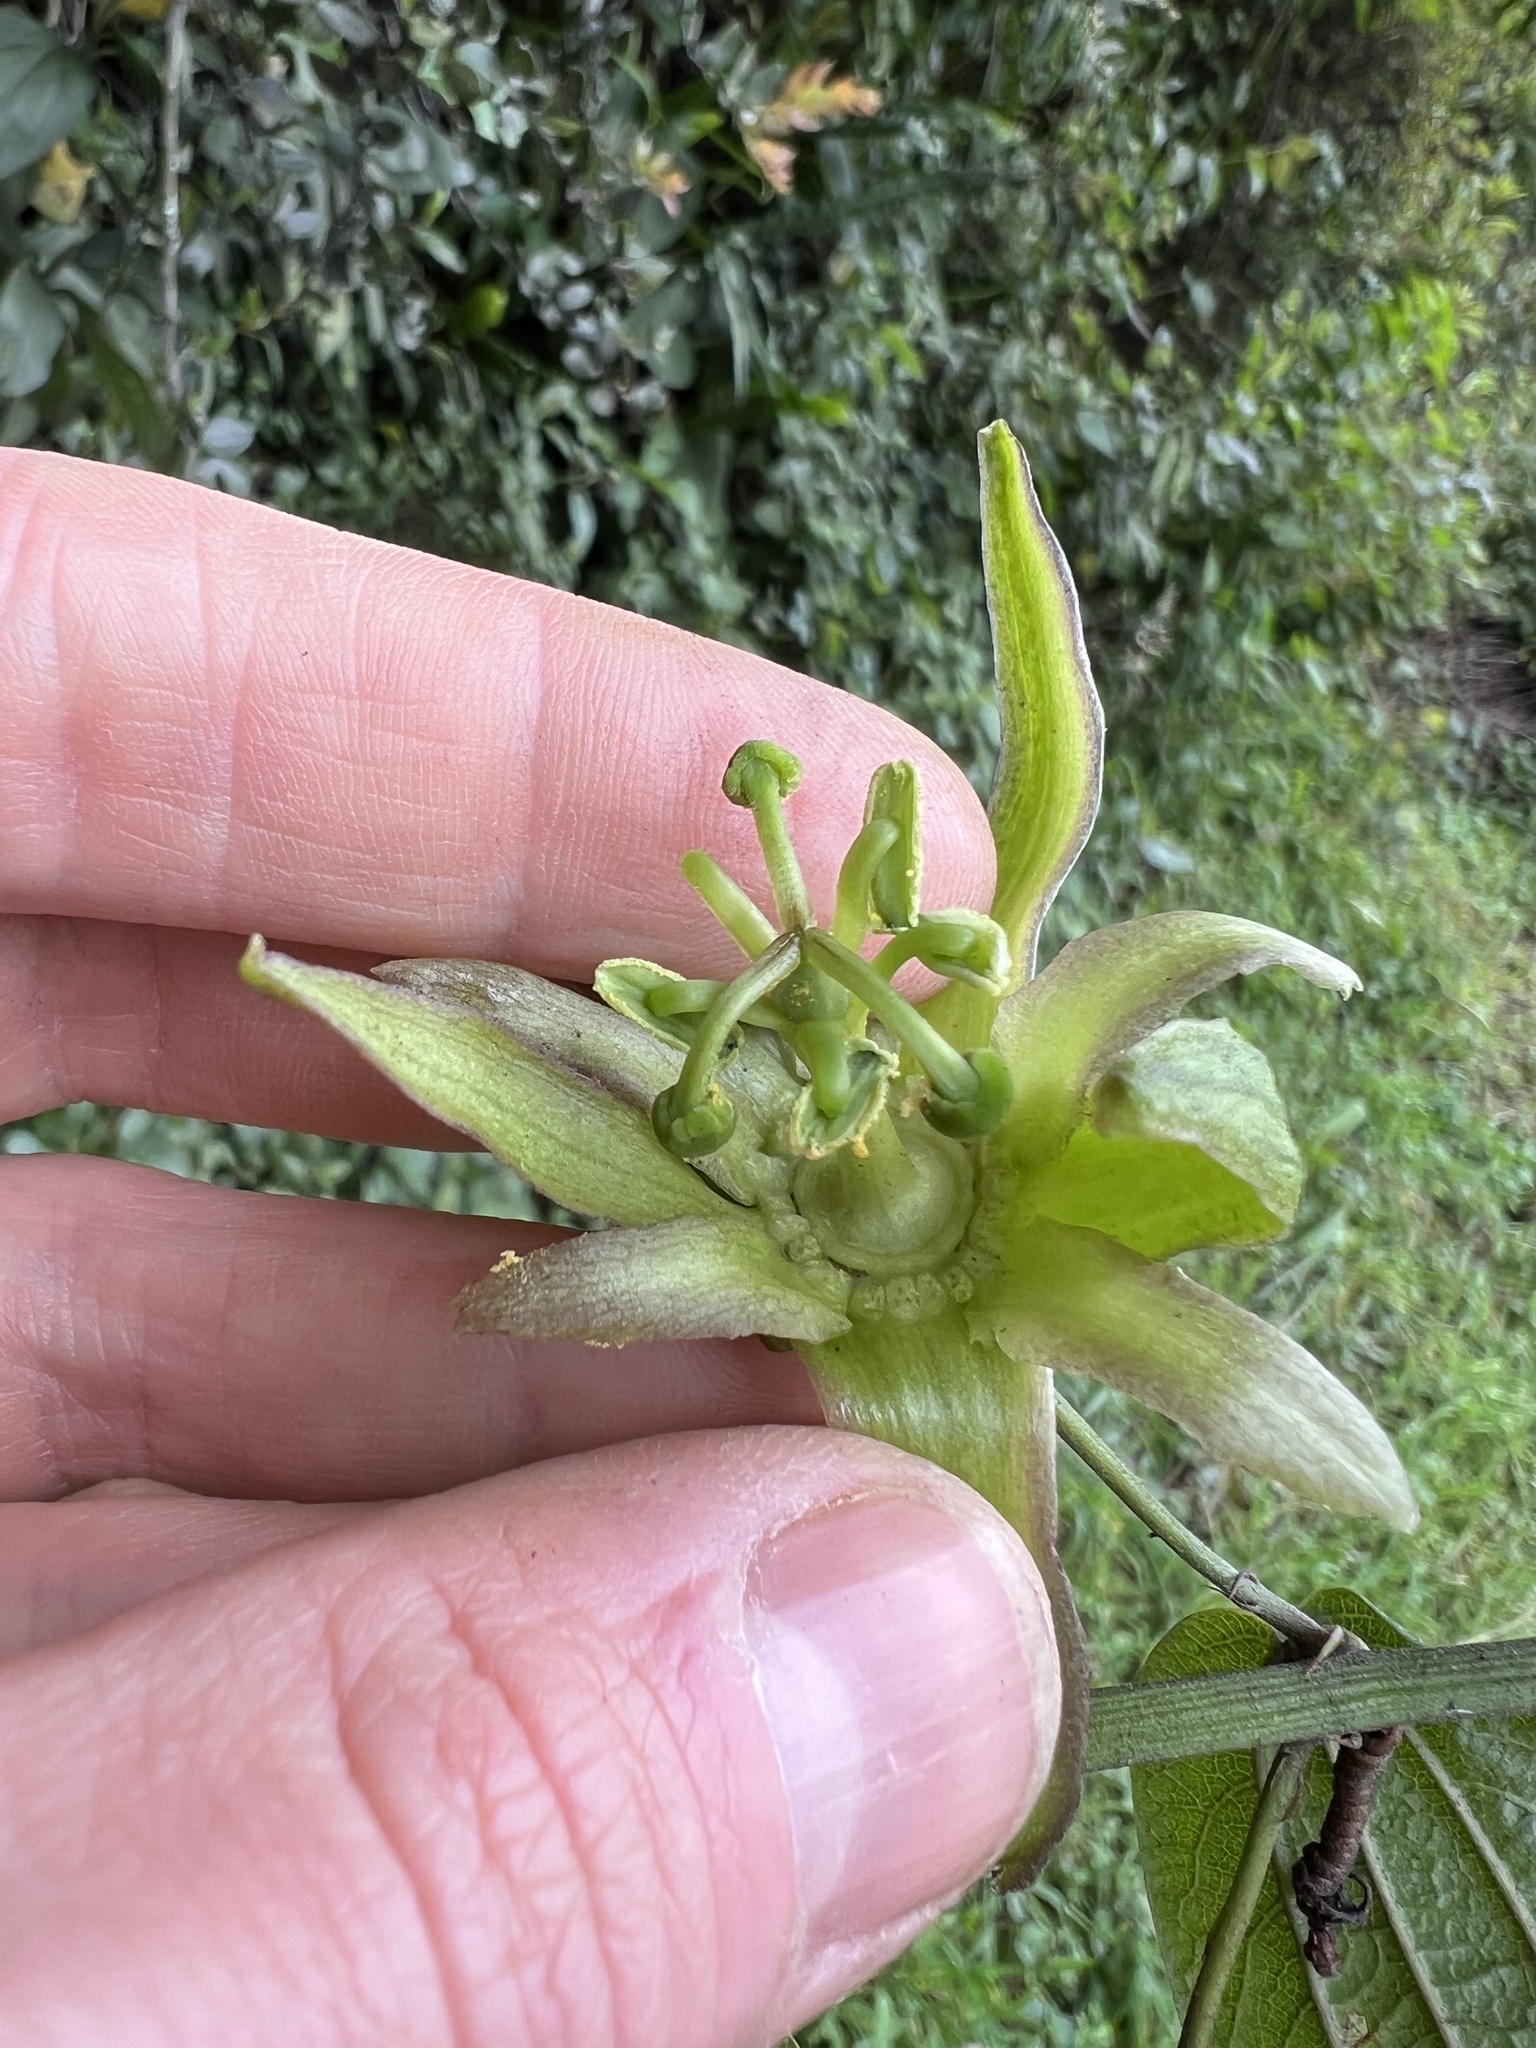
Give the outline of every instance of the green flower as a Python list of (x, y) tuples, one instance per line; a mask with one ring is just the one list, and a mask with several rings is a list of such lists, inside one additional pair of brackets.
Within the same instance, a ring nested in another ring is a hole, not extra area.
[[(800, 1350), (830, 1419), (937, 1459), (985, 1493), (1025, 1536), (1053, 1593), (1070, 1697), (1055, 1778), (1016, 1860), (1034, 1868), (1076, 1801), (1084, 1687), (1077, 1621), (1055, 1551), (1053, 1368), (1095, 1376), (1174, 1418), (1210, 1451), (1334, 1508), (1413, 1527), (1415, 1503), (1390, 1442), (1357, 1398), (1295, 1341), (1165, 1263), (1193, 1247), (1255, 1244), (1281, 1236), (1293, 1220), (1303, 1173), (1266, 1060), (1227, 1024), (1180, 1018), (1191, 999), (1230, 977), (1282, 965), (1343, 996), (1359, 985), (1348, 967), (1303, 942), (1236, 917), (1173, 912), (1089, 933), (1033, 972), (1042, 918), (1086, 840), (1098, 805), (1103, 729), (1069, 574), (1012, 435), (999, 423), (981, 434), (985, 558), (1002, 714), (1003, 752), (991, 812), (1000, 876), (991, 912), (922, 911), (917, 772), (899, 761), (877, 771), (826, 929), (813, 920), (790, 833), (800, 763), (766, 742), (742, 747), (725, 770), (724, 796), (753, 812), (778, 918), (774, 925), (705, 852), (688, 855), (683, 872), (745, 957), (732, 982), (692, 980), (640, 959), (605, 961), (595, 978), (601, 1004), (511, 967), (457, 960), (394, 962), (366, 978), (281, 958), (253, 939), (242, 970), (250, 984), (327, 1019), (428, 1111), (475, 1138), (559, 1204), (615, 1225), (503, 1262), (459, 1299), (459, 1329), (617, 1345), (655, 1337), (762, 1336)], [(892, 981), (914, 959), (947, 983), (917, 1006)]]

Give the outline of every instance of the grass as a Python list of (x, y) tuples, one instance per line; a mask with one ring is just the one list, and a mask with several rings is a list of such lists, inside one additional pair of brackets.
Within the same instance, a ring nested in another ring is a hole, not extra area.
[[(1406, 1538), (1296, 1505), (1277, 1489), (1207, 1465), (1173, 1427), (1096, 1388), (1074, 1388), (1092, 1420), (1225, 1551), (1295, 1598), (1319, 1583), (1349, 1582), (1426, 1639), (1534, 1632), (1536, 1433), (1536, 869), (1531, 838), (1536, 747), (1492, 745), (1410, 669), (1368, 691), (1292, 694), (1162, 710), (1121, 731), (1099, 832), (1058, 914), (1056, 938), (1132, 912), (1189, 904), (1237, 912), (1296, 932), (1352, 960), (1367, 990), (1345, 1009), (1283, 975), (1258, 978), (1205, 1005), (1237, 1023), (1271, 1057), (1312, 1174), (1295, 1233), (1272, 1251), (1187, 1262), (1307, 1343), (1367, 1398), (1398, 1441), (1426, 1512), (1420, 1535)], [(1141, 1887), (1127, 1787), (1111, 1774), (1090, 1783), (1082, 1814), (1044, 1882), (1023, 1899), (974, 1892), (874, 1984), (801, 2032), (800, 2048), (1066, 2048), (1160, 2048), (1177, 2032)], [(0, 1134), (5, 1149), (109, 1153), (231, 1184), (505, 1216), (535, 1213), (526, 1188), (487, 1160), (408, 1153), (77, 1105)], [(1125, 1679), (1171, 1621), (1204, 1598), (1199, 1585), (1064, 1455), (1064, 1542), (1102, 1683)]]
[[(1412, 673), (1390, 694), (1240, 702), (1161, 713), (1110, 764), (1102, 826), (1058, 918), (1058, 940), (1116, 916), (1183, 905), (1230, 910), (1295, 932), (1351, 960), (1367, 988), (1345, 1008), (1281, 974), (1257, 978), (1202, 1006), (1230, 1018), (1271, 1057), (1311, 1174), (1293, 1235), (1267, 1252), (1182, 1262), (1304, 1341), (1365, 1397), (1398, 1441), (1425, 1513), (1411, 1539), (1300, 1506), (1274, 1487), (1206, 1466), (1173, 1426), (1100, 1389), (1073, 1388), (1096, 1426), (1228, 1554), (1295, 1599), (1324, 1583), (1350, 1583), (1427, 1640), (1536, 1632), (1536, 853), (1536, 746), (1502, 747), (1432, 700)], [(1135, 1827), (1120, 1773), (1091, 1782), (1080, 1816), (1043, 1884), (1022, 1901), (975, 1892), (872, 1986), (799, 2034), (800, 2048), (1170, 2048), (1178, 2030), (1139, 1881)], [(1211, 1597), (1064, 1453), (1064, 1545), (1102, 1683), (1125, 1680), (1171, 1621)], [(1159, 871), (1139, 851), (1150, 840), (1189, 857), (1186, 872)]]

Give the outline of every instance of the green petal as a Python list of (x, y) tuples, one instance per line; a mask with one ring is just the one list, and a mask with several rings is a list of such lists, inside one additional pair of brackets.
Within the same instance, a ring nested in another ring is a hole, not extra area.
[(1026, 976), (1032, 972), (1041, 922), (1089, 835), (1098, 806), (1102, 767), (1103, 717), (1086, 653), (1076, 593), (1065, 556), (1043, 515), (1022, 447), (1001, 420), (980, 433), (984, 562), (1002, 723), (1002, 753), (990, 811), (998, 855), (998, 880), (992, 910)]
[[(989, 809), (997, 856), (997, 883), (990, 914), (1003, 927), (1019, 974), (1032, 975), (1042, 920), (1088, 838), (1098, 807), (1102, 775), (1103, 717), (1086, 653), (1076, 593), (1064, 554), (1044, 517), (1023, 451), (1005, 423), (997, 421), (979, 435), (984, 566), (993, 640), (1002, 740), (997, 777)], [(957, 1046), (985, 1043), (996, 1011), (996, 999), (981, 990), (951, 985), (924, 1008)]]
[(644, 1110), (583, 1074), (539, 1056), (484, 1014), (408, 989), (268, 953), (260, 937), (253, 938), (240, 969), (249, 985), (303, 1009), (332, 1025), (428, 1112), (470, 1135), (558, 1203), (573, 1210), (635, 1225), (719, 1213), (723, 1201), (702, 1178), (657, 1146)]
[(1011, 1212), (1017, 1224), (1033, 1214), (1103, 1232), (1155, 1260), (1198, 1246), (1258, 1244), (1282, 1235), (1293, 1220), (1303, 1180), (1303, 1164), (1291, 1136), (1267, 1060), (1225, 1021), (1184, 1020), (1166, 1025), (1115, 1061), (1093, 1091), (1089, 1117), (1060, 1156), (1023, 1177)]
[(1081, 1373), (1112, 1385), (1177, 1421), (1217, 1459), (1230, 1460), (1341, 1512), (1382, 1517), (1403, 1530), (1416, 1527), (1418, 1516), (1405, 1474), (1389, 1440), (1361, 1402), (1300, 1345), (1270, 1325), (1171, 1268), (1151, 1262), (1098, 1233), (1040, 1221), (1012, 1249), (1008, 1268), (980, 1286), (969, 1311), (973, 1325), (1017, 1359)]
[(829, 1423), (894, 1443), (954, 1472), (988, 1499), (1019, 1532), (1037, 1563), (1050, 1598), (1064, 1677), (1062, 1722), (1050, 1780), (1004, 1862), (1004, 1881), (1023, 1887), (1038, 1875), (1074, 1814), (1080, 1793), (1088, 1714), (1088, 1666), (1080, 1623), (1056, 1549), (1057, 1517), (1053, 1384), (1050, 1371), (1031, 1361), (1012, 1360), (993, 1342), (971, 1330), (959, 1308), (946, 1306), (919, 1320), (904, 1323), (888, 1313), (877, 1323), (857, 1323), (847, 1335), (801, 1350)]
[(1015, 1100), (1007, 1121), (989, 1143), (988, 1164), (1013, 1171), (1057, 1157), (1086, 1114), (1088, 1091), (1119, 1057), (1171, 1019), (1192, 999), (1230, 977), (1276, 966), (1288, 966), (1321, 987), (1346, 995), (1361, 986), (1351, 968), (1306, 943), (1248, 920), (1195, 911), (1173, 911), (1096, 930), (1064, 947), (1039, 977), (1007, 1000), (998, 1014), (994, 1042), (1015, 1075)]
[(847, 1292), (847, 1279), (825, 1262), (792, 1265), (756, 1218), (726, 1215), (705, 1219), (684, 1218), (646, 1228), (590, 1232), (523, 1256), (511, 1253), (487, 1276), (459, 1296), (456, 1325), (461, 1333), (505, 1333), (533, 1339), (576, 1339), (593, 1345), (618, 1346), (647, 1339), (768, 1336), (807, 1343), (825, 1339), (851, 1327), (840, 1309)]

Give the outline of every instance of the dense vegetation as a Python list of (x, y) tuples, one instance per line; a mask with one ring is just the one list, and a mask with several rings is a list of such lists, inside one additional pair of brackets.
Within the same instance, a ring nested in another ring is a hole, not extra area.
[[(175, 329), (166, 328), (163, 0), (62, 9), (80, 59), (50, 74), (72, 129), (62, 152), (4, 155), (33, 14), (0, 7), (0, 438), (155, 464), (328, 519), (580, 589), (736, 640), (900, 707), (986, 779), (992, 749), (972, 434), (1001, 413), (1023, 437), (1083, 590), (1114, 746), (1100, 831), (1056, 920), (1055, 939), (1135, 908), (1201, 902), (1282, 924), (1354, 961), (1368, 993), (1342, 1012), (1282, 984), (1245, 986), (1231, 1012), (1272, 1056), (1315, 1177), (1298, 1231), (1275, 1256), (1227, 1260), (1221, 1276), (1346, 1373), (1394, 1430), (1429, 1512), (1420, 1538), (1378, 1538), (1191, 1461), (1188, 1443), (1104, 1394), (1084, 1395), (1095, 1420), (1284, 1591), (1346, 1576), (1426, 1634), (1529, 1631), (1536, 1473), (1536, 878), (1530, 653), (1536, 633), (1536, 232), (1536, 6), (1319, 0), (1172, 8), (1158, 0), (854, 0), (751, 10), (652, 0), (584, 7), (203, 0), (191, 24), (173, 181)], [(1047, 1883), (1023, 1900), (977, 1900), (805, 2038), (818, 2043), (1162, 2042), (1170, 2037), (1122, 1789), (1103, 1780)], [(6, 1133), (8, 1146), (102, 1149), (245, 1185), (519, 1213), (530, 1198), (492, 1168), (78, 1106)], [(1122, 1677), (1195, 1589), (1069, 1471), (1069, 1553), (1103, 1676)]]

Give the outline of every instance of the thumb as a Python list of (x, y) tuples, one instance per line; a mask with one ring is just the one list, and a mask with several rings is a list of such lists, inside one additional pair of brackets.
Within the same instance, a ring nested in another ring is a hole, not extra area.
[(606, 2048), (606, 2044), (763, 2048), (873, 1972), (1001, 1851), (1045, 1780), (1060, 1703), (1044, 1590), (1016, 1537), (972, 1492), (920, 1460), (849, 1435), (787, 1428), (688, 1435), (614, 1447), (389, 1509), (151, 1602), (82, 1637), (0, 1665), (0, 1808), (7, 1816), (0, 2001), (17, 2042), (394, 2048)]

